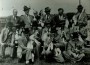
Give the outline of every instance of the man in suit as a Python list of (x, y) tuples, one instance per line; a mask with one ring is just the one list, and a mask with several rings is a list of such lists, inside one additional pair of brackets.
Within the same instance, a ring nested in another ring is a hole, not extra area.
[(5, 57), (5, 53), (6, 47), (10, 47), (11, 48), (10, 51), (10, 57), (14, 56), (13, 55), (13, 49), (14, 43), (13, 45), (14, 40), (14, 36), (12, 31), (13, 23), (9, 22), (8, 22), (2, 30), (1, 32), (1, 36), (0, 40), (1, 48), (2, 57), (4, 58)]
[(47, 26), (49, 25), (49, 27), (51, 22), (52, 22), (53, 15), (51, 13), (50, 15), (51, 9), (48, 7), (46, 7), (45, 10), (45, 15), (42, 16), (41, 19), (42, 17), (42, 21), (44, 24), (44, 26), (48, 25)]
[(22, 15), (21, 18), (21, 22), (24, 22), (25, 26), (26, 29), (29, 30), (31, 29), (32, 24), (34, 17), (33, 16), (29, 14), (30, 8), (29, 6), (24, 6), (23, 9), (25, 10), (23, 10), (25, 14), (26, 15)]
[(15, 52), (16, 51), (15, 46), (16, 46), (15, 42), (15, 38), (16, 30), (20, 28), (20, 18), (21, 17), (17, 16), (18, 12), (16, 9), (13, 9), (13, 15), (12, 15), (7, 18), (7, 22), (11, 22), (13, 24), (12, 28), (12, 32), (14, 36), (13, 39), (14, 37), (14, 42), (13, 42), (14, 44), (13, 51), (14, 52), (13, 57), (12, 55), (13, 59), (15, 56), (14, 54), (17, 54)]
[(68, 25), (69, 23), (67, 19), (65, 13), (64, 15), (64, 11), (63, 8), (59, 8), (58, 11), (58, 16), (57, 14), (54, 18), (55, 23), (56, 21), (56, 27), (61, 27), (61, 30), (63, 30), (66, 26), (68, 29)]
[(19, 27), (20, 23), (20, 18), (21, 17), (17, 16), (18, 11), (15, 9), (13, 9), (13, 15), (9, 16), (7, 20), (7, 22), (12, 22), (14, 27), (17, 29)]

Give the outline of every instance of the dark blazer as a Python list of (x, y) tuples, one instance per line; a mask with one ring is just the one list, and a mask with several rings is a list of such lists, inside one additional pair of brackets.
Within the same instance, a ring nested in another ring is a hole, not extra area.
[(46, 25), (51, 24), (52, 20), (54, 16), (51, 14), (47, 17), (49, 18), (47, 20), (46, 14), (42, 16), (42, 22)]
[(63, 16), (63, 19), (59, 19), (59, 15), (55, 15), (57, 16), (54, 16), (54, 20), (56, 24), (56, 27), (61, 27), (65, 25), (65, 21), (66, 17), (65, 15), (61, 15)]
[(17, 15), (15, 20), (12, 14), (11, 16), (8, 17), (7, 22), (12, 22), (14, 24), (12, 25), (18, 27), (20, 24), (20, 17), (18, 16)]

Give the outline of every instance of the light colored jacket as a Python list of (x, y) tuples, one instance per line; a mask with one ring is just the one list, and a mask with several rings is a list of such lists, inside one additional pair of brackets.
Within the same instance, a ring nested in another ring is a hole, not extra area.
[(24, 22), (25, 26), (25, 28), (30, 28), (30, 27), (32, 24), (34, 17), (31, 15), (25, 16), (27, 15), (22, 15), (21, 17), (21, 21)]

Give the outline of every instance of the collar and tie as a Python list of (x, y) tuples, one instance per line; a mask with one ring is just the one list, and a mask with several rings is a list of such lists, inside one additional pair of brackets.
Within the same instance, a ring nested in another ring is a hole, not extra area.
[(15, 17), (14, 15), (13, 18), (16, 22), (17, 18), (16, 15)]
[(26, 15), (26, 16), (28, 20), (30, 24), (31, 22), (29, 15)]

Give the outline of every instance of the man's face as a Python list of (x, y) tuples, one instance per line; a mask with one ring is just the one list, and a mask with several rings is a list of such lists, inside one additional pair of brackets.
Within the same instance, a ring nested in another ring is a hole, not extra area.
[(58, 12), (60, 16), (61, 15), (63, 14), (63, 10), (59, 10)]
[(25, 10), (27, 11), (24, 11), (26, 15), (29, 15), (29, 10)]
[(83, 9), (77, 9), (79, 13), (81, 13)]
[(17, 16), (17, 12), (18, 13), (16, 9), (13, 10), (13, 15), (16, 16)]

